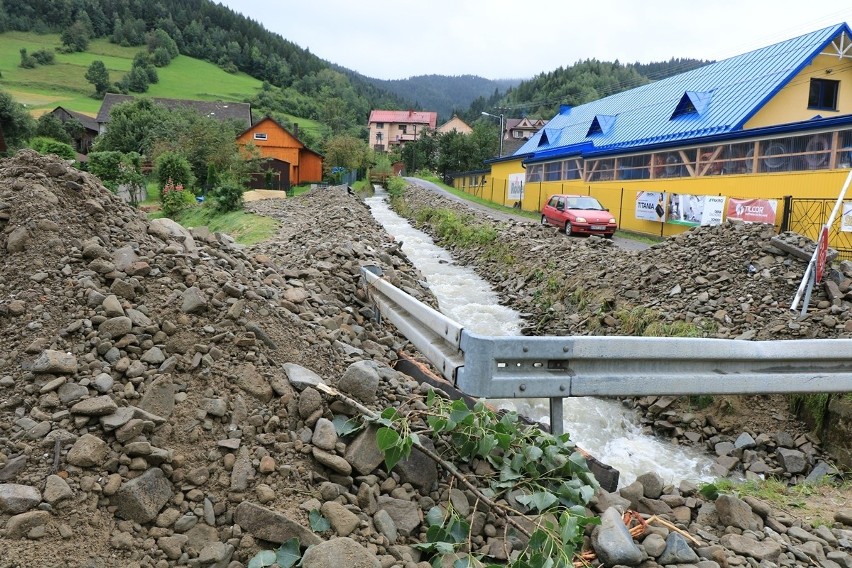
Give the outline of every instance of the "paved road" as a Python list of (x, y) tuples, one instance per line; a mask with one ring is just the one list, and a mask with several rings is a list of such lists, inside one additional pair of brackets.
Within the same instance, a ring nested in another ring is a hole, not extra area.
[[(469, 207), (478, 211), (498, 221), (508, 221), (512, 220), (520, 222), (532, 223), (536, 223), (536, 221), (524, 216), (498, 211), (490, 207), (465, 199), (447, 191), (436, 184), (425, 180), (413, 177), (405, 177), (406, 181), (439, 194), (452, 200), (465, 204)], [(614, 235), (613, 242), (619, 247), (628, 250), (643, 250), (649, 248), (651, 245), (645, 242), (625, 237), (618, 235)], [(587, 238), (582, 236), (572, 237), (573, 238)]]

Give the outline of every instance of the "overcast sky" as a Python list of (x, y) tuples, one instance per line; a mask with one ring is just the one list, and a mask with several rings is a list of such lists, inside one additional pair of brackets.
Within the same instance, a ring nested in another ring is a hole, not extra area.
[(398, 79), (427, 74), (453, 75), (478, 75), (489, 79), (530, 77), (589, 58), (626, 63), (660, 61), (674, 57), (719, 60), (842, 22), (852, 23), (852, 7), (842, 7), (843, 2), (810, 2), (799, 0), (715, 0), (708, 2), (691, 2), (680, 0), (512, 0), (297, 0), (226, 0), (222, 3), (324, 59), (373, 78)]

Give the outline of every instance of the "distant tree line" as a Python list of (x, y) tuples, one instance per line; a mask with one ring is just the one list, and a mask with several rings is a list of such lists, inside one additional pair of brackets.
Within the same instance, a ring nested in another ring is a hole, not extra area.
[(474, 101), (474, 104), (485, 103), (491, 107), (507, 109), (514, 116), (533, 116), (539, 118), (549, 118), (557, 114), (561, 105), (577, 106), (677, 74), (709, 64), (711, 61), (673, 58), (666, 62), (622, 64), (618, 61), (608, 62), (591, 59), (582, 60), (570, 66), (543, 73), (510, 89), (502, 97), (497, 94), (487, 101)]

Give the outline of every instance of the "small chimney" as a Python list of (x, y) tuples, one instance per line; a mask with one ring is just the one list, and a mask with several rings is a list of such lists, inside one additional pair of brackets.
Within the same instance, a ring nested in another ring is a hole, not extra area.
[(299, 132), (299, 125), (298, 123), (294, 123), (293, 126), (293, 133), (294, 137), (298, 138)]
[(567, 104), (561, 104), (559, 110), (559, 114), (561, 115), (565, 115), (569, 114), (572, 108), (572, 106)]

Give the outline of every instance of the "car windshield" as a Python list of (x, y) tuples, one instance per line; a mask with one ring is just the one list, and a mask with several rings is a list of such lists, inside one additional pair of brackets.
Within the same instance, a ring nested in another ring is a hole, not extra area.
[(579, 197), (575, 198), (569, 198), (567, 201), (567, 209), (586, 210), (602, 210), (604, 209), (596, 199), (591, 197)]

